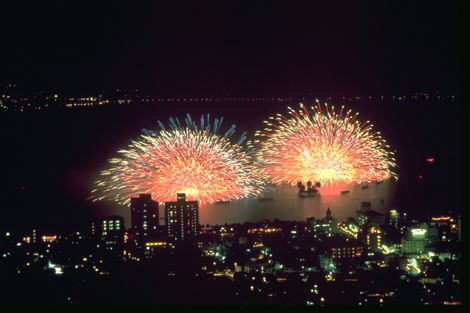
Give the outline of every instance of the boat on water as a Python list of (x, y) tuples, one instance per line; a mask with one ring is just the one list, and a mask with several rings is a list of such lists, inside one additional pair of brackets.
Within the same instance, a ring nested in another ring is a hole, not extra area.
[(343, 190), (342, 192), (341, 190), (341, 195), (345, 195), (350, 193), (350, 190)]
[(376, 185), (382, 184), (382, 181), (378, 181), (377, 180)]
[(299, 191), (298, 194), (299, 197), (302, 198), (312, 198), (316, 196), (317, 195), (316, 191), (315, 193), (313, 192)]
[(306, 186), (301, 182), (297, 182), (298, 192), (298, 196), (301, 198), (310, 198), (314, 197), (319, 194), (318, 188), (322, 185), (318, 181), (314, 186), (312, 182), (308, 181)]
[(369, 188), (369, 185), (365, 185), (360, 187), (362, 188), (360, 189), (364, 190)]

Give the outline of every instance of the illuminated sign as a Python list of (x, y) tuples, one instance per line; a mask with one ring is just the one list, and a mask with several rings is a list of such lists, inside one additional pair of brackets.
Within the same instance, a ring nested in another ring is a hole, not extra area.
[(421, 237), (425, 236), (427, 231), (426, 229), (418, 228), (413, 228), (415, 229), (411, 229), (411, 232), (414, 237)]
[(41, 237), (43, 242), (52, 242), (56, 240), (57, 238), (57, 236), (55, 235), (45, 235)]
[(432, 221), (447, 221), (451, 220), (451, 217), (447, 216), (442, 216), (440, 217), (432, 217)]
[(358, 233), (359, 229), (355, 224), (349, 224), (349, 229), (355, 233)]
[(146, 247), (159, 246), (165, 246), (168, 244), (165, 242), (146, 242)]

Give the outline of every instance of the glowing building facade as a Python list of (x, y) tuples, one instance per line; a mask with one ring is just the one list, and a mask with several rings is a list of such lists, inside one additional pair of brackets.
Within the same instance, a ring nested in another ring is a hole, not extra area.
[(375, 225), (367, 229), (367, 235), (366, 237), (368, 251), (377, 252), (381, 251), (382, 247), (382, 231), (379, 225)]
[(181, 193), (177, 195), (177, 202), (165, 202), (165, 216), (168, 240), (172, 241), (185, 241), (195, 239), (199, 233), (199, 210), (198, 201), (186, 201), (185, 194)]
[(124, 221), (123, 217), (117, 216), (110, 216), (102, 220), (101, 234), (101, 238), (106, 250), (110, 250), (119, 251), (123, 244), (125, 228), (124, 227)]
[(144, 242), (155, 239), (158, 235), (159, 215), (159, 211), (158, 202), (153, 201), (150, 194), (140, 194), (138, 198), (131, 198), (131, 214), (132, 232), (136, 239), (141, 242)]

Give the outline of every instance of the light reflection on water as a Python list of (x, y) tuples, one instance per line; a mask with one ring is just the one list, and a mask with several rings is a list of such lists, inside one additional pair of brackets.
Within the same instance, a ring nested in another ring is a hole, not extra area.
[(362, 189), (360, 185), (356, 185), (346, 188), (351, 192), (342, 195), (338, 193), (311, 198), (299, 198), (297, 194), (297, 186), (281, 185), (274, 187), (273, 191), (266, 193), (263, 197), (268, 198), (272, 197), (274, 201), (260, 201), (257, 199), (239, 200), (228, 203), (206, 205), (200, 208), (200, 224), (209, 224), (240, 223), (248, 221), (259, 221), (264, 219), (297, 220), (305, 220), (306, 217), (324, 218), (327, 207), (330, 207), (333, 216), (340, 219), (345, 219), (351, 216), (356, 216), (356, 211), (360, 209), (361, 202), (366, 201), (371, 202), (373, 210), (385, 213), (390, 207), (395, 185), (393, 181), (386, 181), (379, 184), (374, 183), (369, 183), (367, 189)]

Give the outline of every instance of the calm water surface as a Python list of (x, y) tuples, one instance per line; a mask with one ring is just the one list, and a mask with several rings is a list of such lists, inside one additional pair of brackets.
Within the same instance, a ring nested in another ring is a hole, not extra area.
[(355, 185), (348, 188), (349, 193), (341, 195), (340, 193), (324, 195), (312, 198), (299, 198), (297, 194), (297, 186), (281, 185), (275, 187), (273, 191), (266, 193), (263, 197), (272, 197), (273, 201), (260, 201), (256, 199), (240, 200), (228, 203), (206, 205), (200, 208), (200, 220), (201, 224), (213, 224), (234, 223), (250, 221), (259, 221), (264, 219), (297, 220), (304, 220), (308, 217), (313, 217), (320, 218), (324, 216), (328, 206), (335, 217), (341, 219), (345, 219), (351, 216), (356, 216), (356, 211), (360, 209), (362, 201), (366, 201), (371, 202), (373, 209), (384, 213), (390, 208), (390, 202), (392, 198), (394, 189), (394, 182), (387, 181), (380, 184), (370, 183), (368, 189), (362, 189), (360, 185)]

